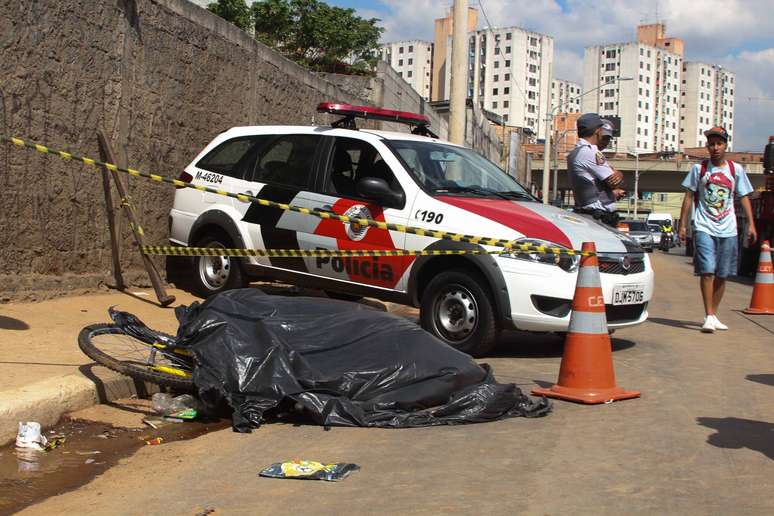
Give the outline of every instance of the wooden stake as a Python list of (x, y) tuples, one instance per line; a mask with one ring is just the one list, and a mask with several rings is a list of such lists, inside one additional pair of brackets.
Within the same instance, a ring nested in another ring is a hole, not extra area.
[[(115, 212), (115, 208), (112, 201), (112, 197), (110, 185), (110, 177), (107, 169), (102, 168), (102, 181), (105, 198), (105, 202), (110, 235), (113, 275), (116, 288), (122, 291), (126, 288), (122, 275), (120, 259), (120, 246), (118, 240), (118, 232), (116, 227)], [(105, 147), (102, 143), (103, 135), (100, 130), (98, 134), (100, 141), (103, 161), (109, 161), (104, 151)]]
[[(112, 170), (111, 173), (117, 188), (121, 201), (120, 203), (132, 229), (132, 233), (136, 242), (140, 249), (144, 246), (143, 237), (137, 229), (141, 227), (137, 222), (137, 218), (120, 176), (117, 171)], [(141, 252), (141, 256), (157, 297), (161, 306), (167, 306), (175, 301), (175, 297), (167, 294), (162, 284), (160, 276), (151, 259), (145, 254)], [(107, 162), (118, 165), (111, 147), (105, 133), (100, 129), (98, 132), (98, 137)]]

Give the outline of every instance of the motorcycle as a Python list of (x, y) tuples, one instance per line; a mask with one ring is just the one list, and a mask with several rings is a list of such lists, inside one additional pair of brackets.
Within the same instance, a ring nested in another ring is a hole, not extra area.
[(673, 246), (674, 236), (673, 232), (662, 232), (660, 241), (659, 246), (660, 250), (668, 253)]

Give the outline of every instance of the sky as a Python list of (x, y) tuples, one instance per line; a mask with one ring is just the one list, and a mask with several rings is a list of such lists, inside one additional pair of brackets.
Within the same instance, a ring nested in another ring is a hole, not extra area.
[[(668, 36), (683, 38), (686, 46), (686, 60), (719, 64), (736, 73), (734, 149), (761, 152), (770, 135), (774, 135), (774, 31), (770, 31), (772, 0), (514, 0), (469, 0), (469, 6), (479, 8), (479, 28), (486, 26), (488, 20), (492, 27), (516, 26), (552, 36), (555, 44), (554, 77), (582, 82), (582, 64), (584, 47), (599, 44), (634, 41), (638, 23), (652, 23), (658, 20), (666, 23)], [(433, 40), (434, 18), (444, 17), (450, 11), (453, 0), (326, 0), (331, 4), (355, 9), (360, 16), (380, 18), (384, 30), (383, 42), (411, 39)]]

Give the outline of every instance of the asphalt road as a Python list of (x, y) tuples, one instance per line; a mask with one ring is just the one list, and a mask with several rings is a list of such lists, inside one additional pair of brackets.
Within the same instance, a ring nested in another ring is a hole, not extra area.
[[(731, 331), (707, 335), (698, 332), (702, 314), (698, 285), (684, 256), (653, 254), (658, 284), (648, 324), (615, 333), (613, 343), (618, 385), (643, 391), (642, 398), (592, 407), (557, 401), (553, 413), (542, 419), (516, 419), (470, 426), (397, 430), (334, 428), (328, 432), (317, 426), (267, 425), (247, 436), (223, 429), (186, 441), (143, 447), (86, 485), (28, 508), (23, 514), (81, 513), (100, 514), (205, 514), (285, 514), (289, 513), (346, 514), (394, 513), (525, 514), (774, 514), (774, 320), (749, 319), (738, 311), (749, 303), (751, 286), (732, 281), (719, 315)], [(488, 359), (500, 381), (516, 383), (524, 390), (556, 381), (562, 344), (558, 337), (513, 333), (505, 336), (496, 355)], [(298, 458), (332, 462), (356, 462), (362, 469), (340, 483), (260, 479), (257, 472), (271, 463)], [(124, 409), (100, 407), (83, 416), (124, 425), (131, 415)]]

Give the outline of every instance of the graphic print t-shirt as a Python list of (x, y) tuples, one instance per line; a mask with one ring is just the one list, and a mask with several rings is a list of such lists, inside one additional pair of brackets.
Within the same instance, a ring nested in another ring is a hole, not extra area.
[(734, 162), (735, 178), (731, 174), (728, 162), (723, 166), (715, 166), (709, 161), (704, 176), (700, 178), (701, 164), (695, 164), (683, 182), (682, 186), (698, 194), (698, 206), (694, 204), (693, 218), (695, 230), (707, 233), (717, 237), (729, 237), (737, 235), (737, 226), (734, 208), (734, 194), (739, 197), (746, 196), (754, 190), (742, 166)]

